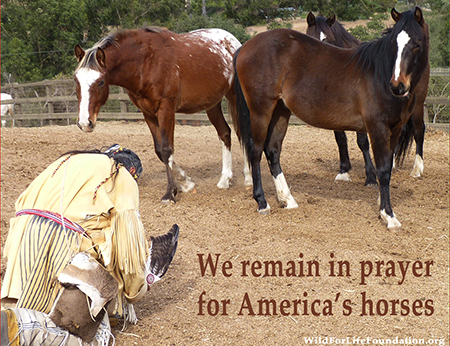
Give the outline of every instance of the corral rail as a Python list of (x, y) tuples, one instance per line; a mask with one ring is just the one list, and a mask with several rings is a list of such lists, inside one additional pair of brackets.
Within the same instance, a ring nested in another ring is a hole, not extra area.
[[(77, 101), (74, 82), (70, 79), (59, 79), (57, 80), (46, 80), (39, 82), (23, 84), (8, 84), (2, 86), (2, 93), (13, 95), (13, 100), (2, 101), (1, 104), (14, 104), (14, 114), (2, 115), (2, 126), (42, 126), (46, 124), (55, 124), (62, 125), (75, 123), (77, 119)], [(425, 103), (425, 121), (429, 126), (449, 132), (448, 108), (449, 104), (449, 68), (432, 69), (430, 86), (428, 96)], [(143, 120), (143, 115), (130, 101), (124, 89), (119, 87), (111, 87), (107, 104), (101, 110), (98, 120)], [(176, 119), (181, 123), (195, 125), (209, 122), (205, 112), (193, 114), (176, 114)], [(298, 118), (292, 117), (290, 122), (294, 124), (304, 124)], [(226, 105), (224, 101), (224, 111), (227, 122), (231, 122), (226, 109)]]

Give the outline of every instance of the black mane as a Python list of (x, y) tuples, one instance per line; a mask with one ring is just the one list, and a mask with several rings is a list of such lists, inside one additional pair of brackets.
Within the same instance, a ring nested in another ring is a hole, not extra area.
[(339, 47), (348, 48), (356, 46), (360, 44), (361, 42), (356, 38), (348, 32), (345, 29), (340, 22), (336, 21), (332, 27), (331, 28), (334, 34), (336, 40), (335, 45)]
[(420, 37), (422, 37), (422, 31), (421, 24), (418, 23), (414, 17), (414, 9), (403, 13), (401, 18), (394, 26), (383, 31), (382, 37), (376, 40), (362, 43), (357, 47), (352, 59), (358, 59), (358, 67), (365, 73), (373, 73), (376, 78), (380, 80), (382, 85), (387, 87), (389, 84), (397, 53), (394, 47), (396, 47), (396, 38), (401, 31), (404, 30), (413, 35)]

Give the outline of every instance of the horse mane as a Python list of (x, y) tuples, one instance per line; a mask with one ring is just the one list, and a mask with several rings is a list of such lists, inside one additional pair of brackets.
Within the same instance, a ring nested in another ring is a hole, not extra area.
[[(397, 52), (392, 49), (393, 39), (403, 30), (407, 30), (415, 35), (422, 36), (421, 24), (416, 21), (414, 17), (414, 11), (409, 10), (403, 13), (399, 21), (390, 28), (385, 29), (382, 33), (382, 37), (373, 41), (361, 43), (356, 49), (351, 59), (357, 59), (358, 61), (357, 65), (364, 73), (371, 71), (373, 72), (375, 77), (386, 87), (388, 86), (395, 60), (396, 54)], [(427, 44), (425, 41), (423, 44)]]
[(91, 48), (86, 50), (85, 54), (83, 58), (79, 64), (76, 70), (77, 71), (82, 68), (88, 68), (100, 72), (101, 68), (96, 58), (96, 54), (99, 49), (104, 49), (111, 45), (118, 45), (117, 38), (124, 31), (118, 31), (107, 36), (103, 38), (99, 41)]
[(340, 22), (336, 21), (331, 28), (336, 40), (336, 46), (344, 48), (350, 48), (356, 46), (358, 46), (361, 42), (347, 31)]
[(168, 30), (159, 27), (153, 26), (148, 26), (141, 29), (129, 30), (120, 30), (109, 35), (103, 38), (99, 41), (90, 49), (86, 50), (85, 55), (82, 60), (79, 64), (76, 70), (83, 68), (87, 68), (95, 70), (100, 72), (101, 68), (96, 58), (96, 52), (100, 49), (104, 49), (112, 45), (119, 47), (119, 41), (125, 36), (131, 32), (141, 30), (151, 33), (158, 33), (167, 32)]
[(322, 32), (329, 36), (330, 30), (335, 40), (334, 45), (343, 48), (350, 48), (359, 45), (361, 42), (347, 31), (339, 21), (335, 21), (331, 28), (326, 17), (320, 15), (320, 16), (315, 17), (315, 22), (314, 29), (317, 36), (319, 36), (318, 33)]
[(156, 33), (167, 32), (168, 30), (164, 28), (153, 26), (148, 26), (143, 28), (144, 31), (152, 33)]

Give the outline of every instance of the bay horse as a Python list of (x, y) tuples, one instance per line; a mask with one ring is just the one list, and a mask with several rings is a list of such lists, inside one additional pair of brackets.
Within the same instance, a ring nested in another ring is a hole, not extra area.
[(233, 55), (242, 44), (229, 32), (219, 29), (202, 29), (183, 34), (177, 34), (160, 28), (149, 27), (139, 29), (119, 31), (104, 38), (85, 52), (78, 44), (73, 51), (79, 63), (74, 75), (78, 101), (78, 126), (85, 132), (93, 132), (100, 108), (108, 100), (110, 84), (125, 88), (131, 101), (141, 110), (153, 137), (155, 152), (159, 159), (165, 164), (168, 182), (166, 191), (161, 200), (165, 204), (174, 203), (178, 188), (174, 173), (178, 174), (178, 181), (183, 192), (192, 190), (195, 184), (174, 161), (174, 142), (175, 112), (190, 114), (205, 110), (209, 119), (215, 128), (222, 143), (222, 174), (217, 187), (228, 188), (232, 177), (231, 140), (231, 130), (224, 118), (221, 106), (221, 102), (224, 96), (228, 99), (230, 113), (234, 112), (235, 99), (232, 84), (234, 74)]
[(258, 204), (258, 210), (262, 215), (271, 212), (262, 188), (260, 166), (261, 157), (264, 150), (276, 188), (278, 201), (288, 208), (299, 207), (291, 194), (280, 165), (282, 143), (286, 133), (291, 113), (313, 126), (331, 130), (368, 132), (374, 157), (380, 192), (380, 213), (388, 228), (402, 227), (392, 209), (390, 198), (390, 181), (394, 153), (403, 125), (407, 123), (417, 99), (414, 92), (428, 65), (429, 33), (420, 8), (416, 7), (412, 10), (401, 13), (392, 8), (391, 14), (395, 22), (394, 26), (386, 31), (380, 39), (364, 43), (351, 49), (345, 49), (333, 46), (296, 31), (288, 29), (277, 29), (258, 34), (239, 49), (234, 58), (236, 99), (241, 143), (245, 146), (252, 169), (253, 195)]
[[(362, 42), (346, 31), (340, 22), (336, 20), (336, 16), (334, 14), (328, 17), (320, 16), (315, 16), (310, 12), (307, 17), (307, 26), (306, 34), (333, 45), (344, 48), (352, 48), (359, 45)], [(416, 88), (415, 92), (417, 99), (411, 116), (406, 126), (414, 127), (414, 139), (416, 143), (416, 155), (414, 165), (410, 175), (414, 177), (420, 177), (423, 173), (423, 149), (425, 129), (424, 114), (424, 103), (427, 95), (430, 73), (430, 67), (429, 64)], [(349, 171), (352, 167), (350, 161), (348, 152), (347, 139), (344, 131), (334, 131), (336, 141), (339, 147), (340, 167), (340, 171), (335, 180), (351, 181)], [(375, 169), (369, 154), (369, 141), (366, 133), (357, 133), (357, 144), (363, 154), (365, 165), (366, 179), (365, 186), (376, 186), (377, 184)], [(398, 153), (406, 154), (411, 144), (412, 137), (398, 142), (408, 147), (404, 148), (397, 147), (395, 153), (396, 164), (402, 164), (405, 155), (398, 155)], [(405, 129), (401, 134), (408, 136), (412, 131)]]

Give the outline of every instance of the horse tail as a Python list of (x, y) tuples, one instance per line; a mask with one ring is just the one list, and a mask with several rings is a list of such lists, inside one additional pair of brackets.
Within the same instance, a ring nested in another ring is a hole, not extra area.
[(409, 152), (411, 148), (414, 136), (414, 126), (412, 116), (411, 116), (408, 121), (403, 127), (396, 147), (395, 152), (395, 161), (397, 166), (401, 166), (406, 156)]
[(236, 100), (236, 112), (234, 117), (238, 119), (233, 119), (233, 123), (235, 124), (235, 130), (239, 139), (241, 144), (245, 149), (247, 157), (251, 163), (250, 154), (253, 148), (253, 142), (251, 128), (251, 124), (250, 113), (239, 79), (236, 67), (236, 60), (240, 49), (238, 49), (235, 54), (233, 61), (234, 69), (234, 84)]

